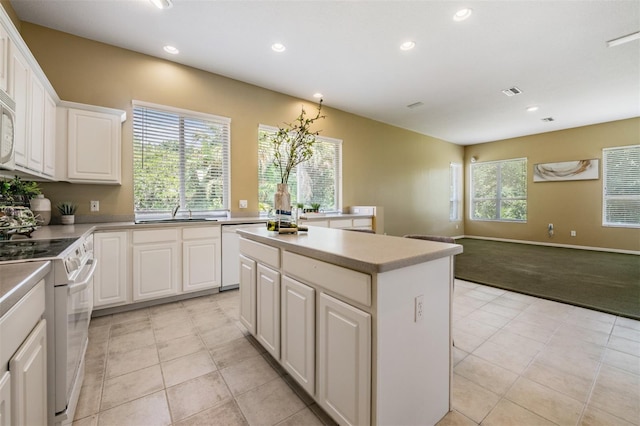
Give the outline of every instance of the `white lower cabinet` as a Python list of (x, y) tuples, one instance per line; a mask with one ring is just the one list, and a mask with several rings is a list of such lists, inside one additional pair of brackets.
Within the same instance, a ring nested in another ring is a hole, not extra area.
[(46, 322), (43, 318), (38, 324), (8, 364), (11, 375), (11, 424), (20, 425), (47, 425), (47, 362), (46, 339)]
[(9, 371), (6, 371), (0, 378), (0, 426), (11, 426), (11, 375)]
[(175, 295), (178, 290), (178, 228), (171, 229), (164, 229), (133, 231), (133, 246), (132, 250), (133, 256), (133, 302)]
[(183, 263), (182, 272), (183, 277), (182, 284), (182, 290), (185, 292), (201, 290), (218, 287), (221, 285), (221, 248), (220, 227), (195, 227), (183, 229), (182, 256)]
[(256, 262), (246, 256), (240, 255), (240, 283), (239, 287), (240, 303), (240, 321), (248, 330), (252, 335), (256, 336)]
[(280, 273), (261, 264), (258, 264), (256, 284), (257, 290), (257, 332), (256, 336), (258, 340), (267, 350), (271, 355), (277, 359), (280, 357)]
[(312, 396), (315, 392), (315, 289), (289, 277), (283, 276), (281, 283), (281, 362), (286, 371), (293, 376), (306, 392)]
[(128, 253), (127, 246), (128, 240), (126, 231), (118, 231), (116, 232), (99, 232), (94, 234), (94, 255), (97, 260), (97, 264), (96, 271), (94, 275), (94, 307), (123, 304), (127, 302)]
[(354, 425), (370, 424), (371, 360), (371, 315), (326, 294), (321, 294), (319, 304), (318, 325), (318, 401), (321, 407), (341, 424)]

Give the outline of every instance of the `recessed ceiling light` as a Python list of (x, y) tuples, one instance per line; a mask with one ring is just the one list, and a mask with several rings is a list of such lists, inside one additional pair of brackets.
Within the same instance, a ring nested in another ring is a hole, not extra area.
[(173, 46), (167, 45), (163, 47), (164, 51), (171, 54), (178, 54), (179, 52), (179, 50)]
[(400, 45), (400, 49), (404, 51), (406, 51), (410, 50), (414, 48), (416, 44), (414, 41), (405, 41)]
[(286, 49), (286, 48), (283, 44), (279, 43), (275, 43), (271, 45), (271, 49), (276, 52), (280, 53), (285, 51)]
[(158, 8), (161, 9), (167, 9), (172, 7), (172, 0), (149, 0), (150, 2)]
[(468, 8), (458, 10), (454, 15), (453, 18), (454, 21), (461, 21), (465, 20), (470, 17), (472, 13), (472, 9)]
[(638, 32), (632, 33), (625, 36), (619, 37), (618, 38), (607, 41), (607, 43), (608, 47), (612, 47), (616, 46), (630, 42), (634, 40), (640, 39), (640, 31)]
[(529, 112), (534, 112), (538, 110), (540, 108), (537, 106), (530, 106), (526, 108), (526, 111)]
[(316, 98), (323, 98), (323, 97), (322, 93), (321, 93), (318, 92), (314, 94), (313, 97)]

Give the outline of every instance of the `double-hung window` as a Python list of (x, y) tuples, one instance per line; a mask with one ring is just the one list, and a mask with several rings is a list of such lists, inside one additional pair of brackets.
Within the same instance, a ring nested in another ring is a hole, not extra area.
[(520, 222), (526, 222), (527, 218), (527, 162), (526, 158), (478, 163), (471, 164), (471, 197), (470, 216), (472, 220), (509, 221)]
[(634, 228), (640, 227), (640, 145), (627, 146), (603, 149), (603, 226), (616, 226)]
[(134, 207), (136, 219), (159, 217), (171, 212), (178, 206), (182, 215), (189, 211), (196, 216), (200, 215), (223, 214), (229, 207), (229, 179), (230, 119), (208, 114), (134, 101), (133, 106), (133, 155)]
[[(326, 212), (337, 212), (341, 210), (342, 168), (342, 140), (318, 136), (312, 148), (313, 154), (309, 160), (298, 165), (291, 173), (288, 182), (289, 190), (292, 204), (302, 204), (306, 207), (316, 204), (320, 204), (320, 209)], [(258, 139), (258, 180), (259, 190), (258, 194), (261, 213), (268, 212), (273, 208), (273, 201), (277, 185), (280, 181), (280, 176), (277, 168), (273, 163), (273, 148), (267, 136), (276, 133), (278, 129), (270, 126), (260, 125)]]

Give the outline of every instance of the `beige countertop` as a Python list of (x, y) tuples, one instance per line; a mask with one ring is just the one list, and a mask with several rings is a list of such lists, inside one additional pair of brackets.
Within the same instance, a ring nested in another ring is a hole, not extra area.
[(0, 317), (6, 313), (16, 303), (34, 287), (50, 270), (51, 266), (49, 261), (40, 261), (36, 262), (13, 263), (0, 265)]
[(263, 229), (241, 229), (237, 231), (242, 237), (287, 250), (296, 253), (365, 273), (376, 273), (388, 271), (462, 253), (463, 249), (461, 245), (443, 243), (376, 234), (363, 233), (344, 230), (318, 227), (309, 227), (309, 231), (296, 234), (281, 234)]

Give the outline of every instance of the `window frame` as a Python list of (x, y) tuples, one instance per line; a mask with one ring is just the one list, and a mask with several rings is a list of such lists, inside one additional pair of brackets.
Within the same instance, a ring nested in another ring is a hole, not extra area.
[[(144, 108), (162, 113), (173, 114), (183, 119), (197, 120), (223, 126), (224, 139), (222, 143), (222, 156), (221, 160), (222, 166), (222, 207), (218, 209), (204, 210), (189, 210), (189, 216), (197, 217), (226, 217), (230, 204), (231, 170), (231, 118), (187, 109), (137, 100), (132, 100), (132, 132), (133, 166), (134, 204), (134, 216), (136, 221), (158, 219), (165, 218), (175, 206), (167, 206), (167, 210), (159, 211), (137, 211), (135, 204), (135, 168), (136, 136), (136, 127), (135, 114), (137, 108)], [(182, 202), (186, 196), (185, 177), (177, 187), (181, 206), (180, 210), (183, 216), (189, 207)], [(180, 156), (184, 155), (185, 144), (182, 140), (179, 146)], [(185, 173), (184, 163), (179, 166), (181, 173)]]
[[(625, 195), (607, 195), (607, 177), (609, 170), (607, 162), (607, 153), (612, 151), (632, 149), (640, 151), (640, 144), (602, 148), (602, 162), (603, 166), (602, 179), (602, 227), (609, 227), (626, 228), (635, 229), (640, 228), (640, 218), (638, 219), (638, 223), (632, 223), (610, 222), (607, 221), (607, 200), (631, 200), (640, 202), (640, 189), (637, 194)], [(638, 172), (638, 176), (640, 176), (640, 172)]]
[(462, 163), (450, 162), (449, 179), (450, 186), (449, 201), (449, 222), (455, 222), (463, 220), (463, 201), (464, 197), (463, 195), (464, 191), (463, 184), (463, 167)]
[[(338, 167), (335, 171), (335, 200), (336, 208), (333, 210), (322, 210), (326, 213), (338, 213), (342, 212), (342, 190), (343, 174), (342, 170), (343, 158), (343, 154), (342, 150), (343, 140), (319, 135), (315, 137), (317, 141), (325, 142), (333, 144), (337, 147), (337, 157)], [(263, 132), (269, 132), (276, 133), (279, 128), (269, 125), (259, 124), (258, 129), (257, 141), (258, 145), (258, 156), (260, 156), (260, 134)], [(297, 192), (295, 195), (295, 201), (299, 200), (300, 196), (301, 186), (299, 181), (296, 185)], [(304, 167), (306, 162), (296, 165), (296, 180), (300, 175), (299, 170)], [(259, 215), (264, 216), (269, 213), (261, 210)], [(258, 187), (260, 187), (260, 173), (258, 169)], [(292, 204), (294, 198), (292, 193)], [(260, 199), (258, 201), (260, 204)]]
[[(528, 161), (527, 157), (520, 157), (510, 159), (489, 161), (485, 162), (475, 162), (470, 165), (469, 182), (470, 192), (469, 215), (469, 219), (473, 221), (503, 222), (512, 223), (519, 223), (523, 224), (528, 222)], [(502, 174), (501, 172), (503, 164), (516, 161), (520, 161), (524, 162), (524, 186), (524, 197), (513, 197), (505, 198), (501, 196), (502, 184)], [(495, 164), (499, 165), (499, 170), (497, 175), (496, 190), (496, 198), (482, 198), (480, 199), (474, 198), (474, 168), (481, 166), (491, 165)], [(501, 217), (501, 208), (502, 202), (509, 200), (524, 200), (526, 204), (525, 211), (525, 219), (506, 219)], [(474, 217), (475, 203), (480, 200), (496, 200), (496, 211), (497, 217), (493, 218), (480, 218)]]

